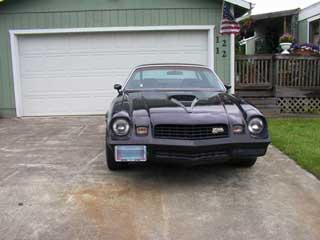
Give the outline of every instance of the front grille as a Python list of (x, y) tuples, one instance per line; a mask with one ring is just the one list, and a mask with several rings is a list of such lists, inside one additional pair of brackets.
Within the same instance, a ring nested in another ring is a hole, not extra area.
[(221, 151), (213, 151), (199, 152), (193, 153), (189, 152), (177, 151), (163, 151), (159, 150), (154, 152), (155, 159), (156, 158), (178, 160), (208, 160), (221, 159), (225, 159), (229, 157), (229, 155), (227, 151), (219, 150)]
[[(154, 129), (154, 137), (158, 138), (167, 139), (173, 139), (192, 140), (211, 139), (216, 138), (227, 137), (228, 135), (228, 130), (227, 125), (156, 125)], [(219, 130), (224, 130), (220, 132), (214, 131), (218, 129)]]

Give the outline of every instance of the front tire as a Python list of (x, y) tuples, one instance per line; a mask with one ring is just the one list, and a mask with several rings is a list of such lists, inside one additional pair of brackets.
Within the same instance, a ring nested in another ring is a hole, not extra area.
[(109, 170), (114, 171), (124, 169), (128, 166), (128, 163), (120, 163), (115, 161), (114, 154), (108, 147), (107, 145), (106, 147), (106, 159), (107, 165), (109, 169)]
[(232, 160), (231, 163), (236, 166), (246, 168), (250, 168), (254, 166), (257, 160), (257, 158), (247, 158), (243, 159), (240, 159)]

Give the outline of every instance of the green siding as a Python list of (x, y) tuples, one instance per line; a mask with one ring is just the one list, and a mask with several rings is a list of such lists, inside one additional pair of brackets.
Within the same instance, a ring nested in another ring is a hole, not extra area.
[(308, 30), (307, 32), (308, 23), (307, 18), (306, 20), (300, 21), (299, 24), (299, 38), (298, 38), (300, 43), (304, 43), (308, 42)]
[(110, 10), (147, 9), (151, 9), (184, 8), (188, 9), (195, 8), (219, 8), (222, 2), (223, 1), (217, 0), (149, 0), (52, 0), (48, 1), (40, 0), (30, 0), (26, 1), (22, 0), (17, 0), (13, 1), (5, 1), (1, 3), (2, 9), (1, 7), (0, 12), (50, 12), (57, 11), (55, 12), (76, 11), (101, 10)]
[[(0, 113), (4, 114), (10, 112), (14, 112), (15, 107), (9, 36), (9, 29), (37, 29), (91, 27), (132, 26), (180, 25), (215, 25), (215, 35), (218, 36), (220, 17), (221, 19), (221, 6), (222, 2), (209, 0), (175, 0), (155, 1), (147, 0), (131, 1), (133, 0), (117, 1), (112, 0), (106, 1), (79, 1), (86, 5), (76, 4), (78, 1), (44, 1), (34, 0), (32, 1), (16, 1), (16, 3), (1, 8), (0, 15), (0, 47), (1, 51), (0, 60)], [(230, 71), (229, 64), (230, 60), (229, 43), (229, 37), (220, 36), (219, 43), (215, 43), (215, 63), (217, 73), (225, 82), (229, 82)], [(75, 8), (75, 11), (60, 11), (62, 8), (68, 10)], [(220, 54), (216, 53), (217, 46), (220, 50)], [(89, 7), (89, 2), (96, 3)], [(41, 11), (50, 9), (50, 11), (44, 12), (36, 12)], [(226, 40), (226, 46), (223, 45), (223, 40)], [(163, 8), (163, 6), (170, 6), (170, 8)], [(226, 57), (222, 57), (225, 50)], [(86, 8), (93, 10), (82, 10)], [(192, 8), (200, 6), (202, 8)], [(17, 13), (12, 13), (14, 9)], [(112, 8), (120, 8), (117, 10)]]

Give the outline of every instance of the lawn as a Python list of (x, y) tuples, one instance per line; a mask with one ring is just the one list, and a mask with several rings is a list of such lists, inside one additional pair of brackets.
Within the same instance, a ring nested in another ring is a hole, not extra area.
[(301, 166), (312, 173), (320, 179), (320, 119), (304, 119), (271, 119), (268, 121), (272, 140), (272, 144), (278, 148), (292, 158)]

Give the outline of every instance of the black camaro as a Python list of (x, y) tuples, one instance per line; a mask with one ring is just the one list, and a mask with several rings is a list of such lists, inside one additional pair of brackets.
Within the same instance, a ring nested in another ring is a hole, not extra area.
[(124, 87), (117, 84), (113, 87), (119, 92), (107, 114), (106, 145), (107, 163), (110, 170), (116, 170), (124, 167), (131, 162), (148, 162), (157, 161), (171, 163), (194, 164), (206, 163), (229, 162), (249, 168), (255, 164), (257, 157), (265, 155), (268, 146), (270, 142), (266, 119), (255, 107), (243, 100), (227, 93), (227, 89), (216, 74), (209, 68), (199, 65), (175, 64), (158, 64), (156, 65), (143, 65), (134, 69)]

